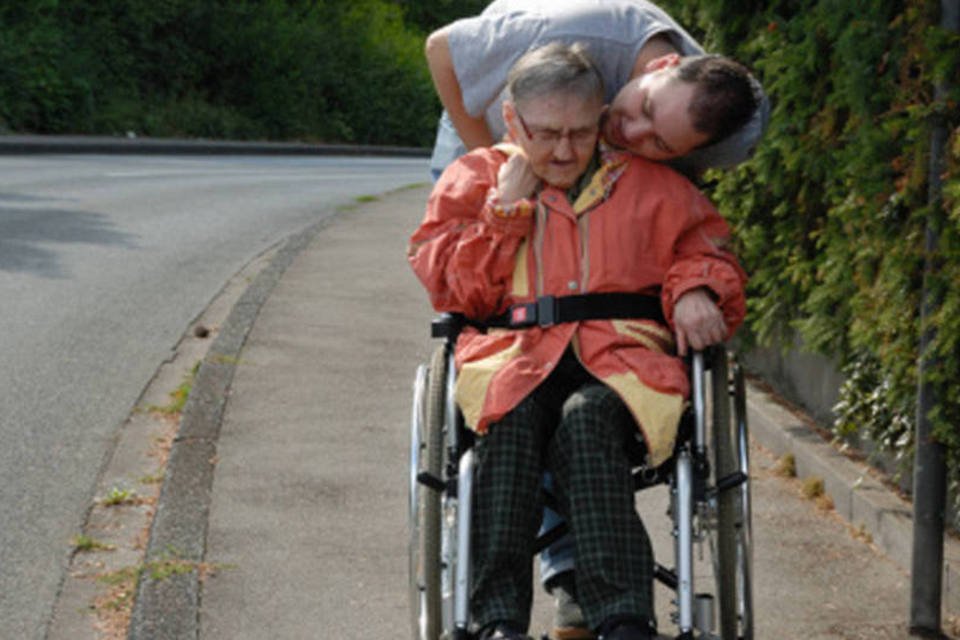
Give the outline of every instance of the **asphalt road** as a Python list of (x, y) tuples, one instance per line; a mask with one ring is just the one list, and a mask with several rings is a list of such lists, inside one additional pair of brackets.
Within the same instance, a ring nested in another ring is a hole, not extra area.
[(71, 537), (78, 532), (100, 469), (110, 453), (117, 431), (160, 363), (169, 357), (173, 346), (223, 284), (247, 262), (281, 240), (361, 196), (427, 180), (427, 160), (350, 157), (0, 156), (0, 509), (0, 635), (4, 638), (42, 638), (69, 554)]

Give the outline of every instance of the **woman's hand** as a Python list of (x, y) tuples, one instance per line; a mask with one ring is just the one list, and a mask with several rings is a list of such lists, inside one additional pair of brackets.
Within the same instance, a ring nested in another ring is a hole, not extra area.
[(690, 291), (682, 295), (675, 304), (673, 316), (679, 355), (685, 356), (688, 346), (695, 350), (701, 350), (711, 345), (722, 342), (727, 338), (728, 330), (721, 311), (709, 294), (706, 289), (701, 288)]
[(502, 206), (508, 206), (519, 200), (533, 196), (539, 180), (534, 174), (527, 158), (523, 153), (514, 153), (500, 168), (498, 174), (498, 184), (497, 188), (499, 201)]

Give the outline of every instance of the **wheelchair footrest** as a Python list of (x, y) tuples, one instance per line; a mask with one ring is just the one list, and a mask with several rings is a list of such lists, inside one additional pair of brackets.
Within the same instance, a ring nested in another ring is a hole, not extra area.
[(448, 485), (440, 478), (427, 472), (422, 472), (417, 475), (417, 482), (429, 488), (439, 491), (445, 491)]
[(749, 478), (748, 475), (740, 471), (737, 471), (718, 480), (715, 490), (718, 494), (731, 489), (738, 487), (747, 482)]
[(676, 591), (679, 581), (675, 572), (655, 562), (654, 573), (654, 578), (671, 590)]

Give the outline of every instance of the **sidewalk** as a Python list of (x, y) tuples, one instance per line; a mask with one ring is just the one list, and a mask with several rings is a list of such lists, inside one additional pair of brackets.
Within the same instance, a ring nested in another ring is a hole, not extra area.
[[(426, 360), (434, 345), (427, 330), (432, 311), (404, 260), (406, 238), (420, 219), (427, 192), (421, 187), (389, 194), (289, 240), (238, 302), (200, 368), (171, 457), (148, 549), (148, 559), (171, 553), (214, 570), (202, 579), (196, 571), (141, 582), (129, 637), (138, 640), (308, 638), (369, 639), (410, 638), (407, 593), (407, 463), (410, 392), (415, 366)], [(799, 420), (756, 389), (751, 389), (751, 424), (755, 438), (768, 451), (755, 460), (757, 478), (755, 516), (758, 629), (777, 630), (776, 638), (903, 637), (897, 620), (907, 621), (905, 594), (909, 587), (909, 508), (853, 464), (810, 435)], [(868, 533), (886, 555), (853, 538), (846, 529), (792, 496), (769, 471), (773, 458), (788, 450), (796, 455), (800, 476), (822, 475), (841, 515)], [(958, 611), (955, 578), (960, 555), (951, 541), (949, 590), (953, 611)], [(544, 631), (550, 619), (546, 604), (539, 600), (532, 634)], [(863, 628), (867, 636), (828, 631), (849, 627)]]

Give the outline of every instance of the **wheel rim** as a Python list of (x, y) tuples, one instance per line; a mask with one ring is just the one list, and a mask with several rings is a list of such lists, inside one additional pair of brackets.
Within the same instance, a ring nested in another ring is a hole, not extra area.
[[(724, 640), (753, 640), (752, 609), (751, 542), (751, 522), (749, 481), (745, 481), (737, 490), (729, 490), (717, 496), (717, 510), (711, 533), (719, 607), (720, 637)], [(728, 376), (727, 355), (719, 351), (714, 354), (713, 415), (714, 458), (713, 469), (716, 480), (738, 471), (749, 475), (749, 447), (744, 401), (743, 374), (738, 364), (733, 363), (732, 376)]]
[(408, 527), (409, 531), (408, 548), (408, 592), (413, 637), (418, 640), (422, 640), (421, 623), (423, 605), (421, 601), (420, 538), (419, 506), (420, 496), (420, 485), (416, 480), (421, 468), (421, 453), (423, 445), (424, 392), (427, 374), (427, 365), (420, 365), (417, 370), (414, 384), (410, 434), (410, 449), (409, 453), (410, 471), (408, 494)]
[[(739, 637), (748, 640), (753, 639), (752, 580), (752, 505), (749, 480), (740, 486), (739, 497), (739, 526), (737, 539), (738, 565), (738, 611), (741, 628)], [(732, 366), (734, 397), (734, 416), (735, 434), (737, 445), (737, 463), (740, 471), (749, 477), (749, 432), (747, 418), (745, 379), (744, 372), (739, 363), (734, 359)]]
[(427, 370), (421, 374), (419, 369), (416, 383), (411, 432), (410, 463), (411, 468), (410, 499), (409, 583), (412, 635), (416, 640), (438, 640), (440, 632), (440, 493), (417, 482), (416, 478), (419, 473), (426, 472), (436, 477), (442, 477), (442, 441), (446, 370), (445, 349), (442, 345), (435, 352)]

